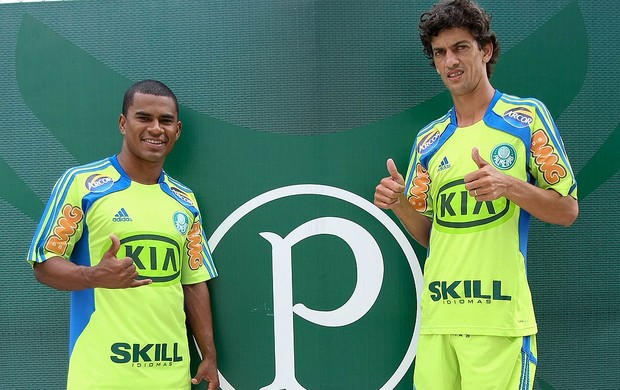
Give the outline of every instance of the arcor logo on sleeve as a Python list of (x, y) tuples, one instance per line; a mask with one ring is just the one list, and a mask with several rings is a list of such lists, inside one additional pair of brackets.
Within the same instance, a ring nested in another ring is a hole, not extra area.
[(193, 205), (193, 203), (189, 196), (186, 193), (175, 187), (171, 187), (171, 190), (176, 197), (183, 203), (190, 205)]
[(439, 139), (441, 135), (440, 131), (435, 131), (422, 137), (419, 142), (418, 147), (418, 152), (419, 154), (423, 154), (427, 152)]
[(48, 239), (45, 244), (45, 249), (61, 256), (65, 254), (68, 244), (70, 238), (76, 233), (79, 222), (83, 219), (83, 211), (78, 207), (67, 204), (62, 207), (62, 216), (58, 219), (56, 227), (53, 230), (53, 234)]
[(531, 113), (528, 108), (522, 107), (518, 107), (509, 110), (504, 113), (503, 118), (506, 122), (516, 127), (520, 128), (524, 128), (528, 126), (533, 122), (533, 118)]
[(98, 193), (99, 192), (103, 192), (111, 188), (114, 183), (113, 179), (109, 176), (98, 174), (93, 174), (86, 179), (85, 185), (88, 190), (92, 192)]

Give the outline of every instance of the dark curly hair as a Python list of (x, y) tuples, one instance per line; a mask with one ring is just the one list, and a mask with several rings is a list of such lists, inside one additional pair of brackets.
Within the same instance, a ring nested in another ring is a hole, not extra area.
[(419, 25), (420, 37), (423, 47), (424, 52), (431, 61), (431, 66), (435, 66), (433, 61), (433, 52), (431, 42), (434, 37), (444, 30), (454, 28), (463, 28), (469, 31), (474, 37), (480, 48), (490, 43), (493, 45), (493, 52), (489, 61), (486, 65), (487, 74), (490, 79), (493, 70), (493, 66), (497, 63), (500, 49), (498, 40), (495, 34), (490, 28), (491, 16), (474, 2), (469, 0), (443, 0), (436, 4), (428, 11), (421, 15)]

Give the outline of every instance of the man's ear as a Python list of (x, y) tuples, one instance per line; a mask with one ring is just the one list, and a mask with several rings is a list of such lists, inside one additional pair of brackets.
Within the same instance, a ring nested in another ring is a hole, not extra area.
[(492, 43), (488, 43), (488, 44), (482, 47), (483, 53), (484, 51), (483, 58), (484, 62), (487, 63), (489, 62), (493, 54), (493, 50), (494, 48)]
[(182, 122), (180, 121), (179, 120), (177, 126), (176, 139), (178, 140), (181, 134), (182, 126)]
[(124, 115), (122, 113), (119, 118), (119, 129), (122, 135), (125, 135), (125, 131), (126, 119)]

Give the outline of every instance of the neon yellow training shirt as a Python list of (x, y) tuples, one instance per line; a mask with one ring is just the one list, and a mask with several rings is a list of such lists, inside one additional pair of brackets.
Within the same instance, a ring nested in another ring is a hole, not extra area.
[(114, 157), (70, 169), (56, 183), (31, 244), (27, 260), (33, 264), (58, 256), (83, 266), (96, 266), (111, 245), (110, 234), (116, 234), (121, 243), (117, 258), (131, 257), (141, 278), (150, 278), (154, 283), (142, 287), (122, 289), (95, 288), (71, 292), (70, 349), (68, 389), (190, 389), (190, 360), (186, 330), (182, 284), (194, 284), (217, 276), (201, 223), (201, 217), (193, 192), (163, 172), (157, 184), (145, 185), (130, 180)]
[(431, 235), (424, 272), (425, 286), (422, 295), (421, 334), (461, 334), (506, 336), (513, 337), (536, 334), (537, 328), (526, 272), (527, 257), (526, 252), (530, 215), (517, 205), (503, 197), (492, 201), (476, 201), (465, 188), (464, 175), (479, 169), (472, 157), (472, 148), (477, 147), (482, 158), (502, 172), (545, 189), (552, 189), (564, 196), (569, 195), (577, 198), (577, 185), (558, 131), (545, 106), (535, 99), (524, 99), (506, 95), (497, 91), (482, 121), (464, 128), (458, 127), (454, 109), (422, 129), (416, 137), (406, 178), (406, 192), (409, 202), (420, 212), (432, 219)]

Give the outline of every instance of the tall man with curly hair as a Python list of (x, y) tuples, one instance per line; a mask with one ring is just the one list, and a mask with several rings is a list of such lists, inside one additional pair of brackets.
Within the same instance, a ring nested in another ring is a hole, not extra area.
[(428, 248), (424, 271), (421, 328), (415, 366), (414, 383), (417, 390), (532, 389), (537, 360), (536, 341), (537, 326), (527, 276), (527, 235), (531, 216), (552, 224), (570, 226), (578, 216), (577, 185), (558, 130), (546, 107), (536, 99), (511, 96), (497, 90), (490, 84), (490, 77), (499, 56), (499, 43), (490, 26), (491, 16), (471, 0), (443, 0), (420, 17), (419, 29), (424, 51), (451, 94), (454, 106), (447, 113), (420, 130), (415, 139), (406, 176), (401, 176), (392, 158), (387, 161), (389, 176), (382, 179), (375, 192), (374, 201), (378, 207), (392, 210), (409, 233), (422, 245)]

